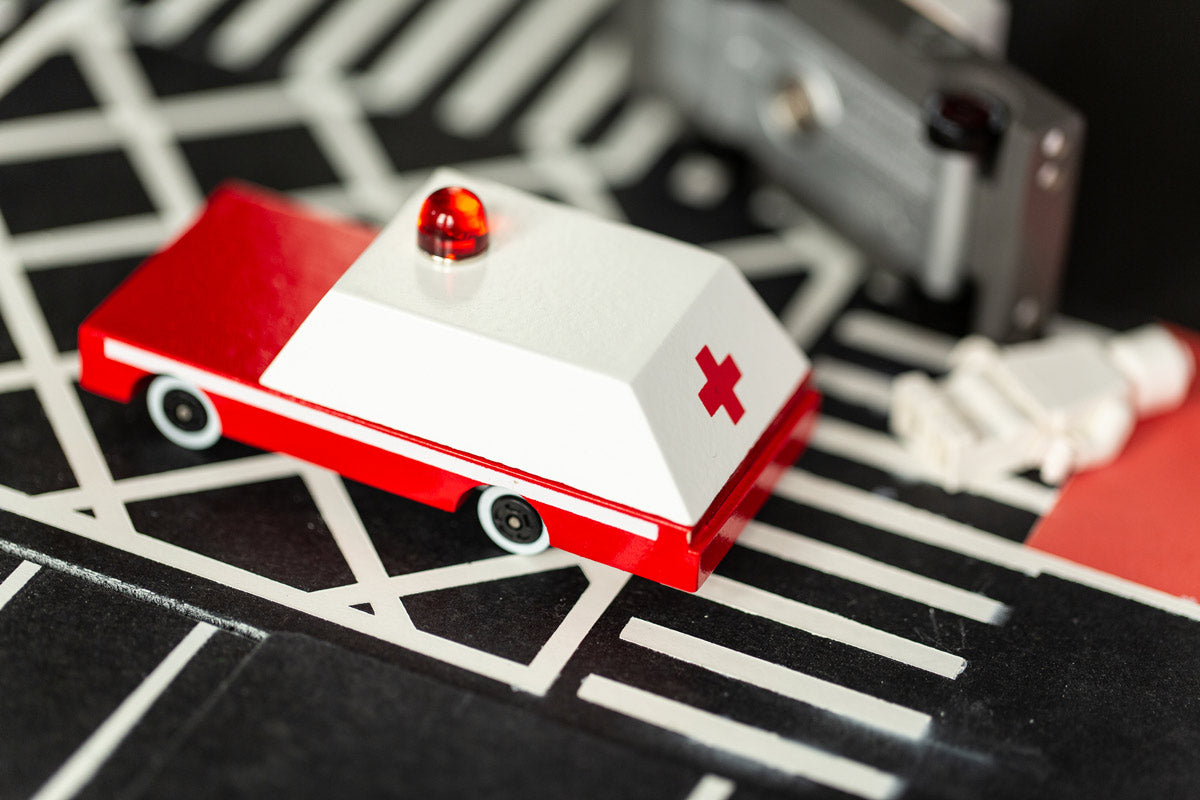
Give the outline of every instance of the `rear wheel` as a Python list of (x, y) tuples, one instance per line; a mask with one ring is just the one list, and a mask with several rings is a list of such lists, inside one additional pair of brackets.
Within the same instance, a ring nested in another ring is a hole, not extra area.
[(152, 422), (161, 434), (170, 441), (182, 447), (193, 450), (205, 450), (215, 445), (222, 435), (220, 420), (211, 401), (201, 390), (182, 380), (171, 376), (160, 375), (153, 379), (148, 388), (146, 395), (147, 408)]
[(477, 505), (478, 518), (481, 526), (490, 539), (500, 547), (514, 554), (529, 555), (544, 551), (549, 545), (548, 532), (538, 513), (528, 501), (504, 487), (490, 486), (480, 495)]

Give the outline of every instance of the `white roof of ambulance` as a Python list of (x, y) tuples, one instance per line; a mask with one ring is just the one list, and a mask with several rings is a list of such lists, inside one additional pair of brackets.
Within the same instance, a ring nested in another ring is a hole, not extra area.
[[(719, 255), (657, 235), (604, 220), (502, 185), (440, 169), (410, 200), (316, 307), (263, 374), (261, 384), (302, 399), (466, 452), (682, 524), (693, 526), (809, 370), (809, 364), (738, 271)], [(485, 255), (461, 265), (438, 264), (416, 246), (418, 209), (427, 194), (445, 185), (462, 185), (474, 191), (485, 205), (492, 234)], [(708, 381), (696, 358), (707, 345), (718, 363), (730, 354), (743, 375), (733, 388), (745, 414), (736, 425), (725, 407), (710, 416), (698, 394)]]

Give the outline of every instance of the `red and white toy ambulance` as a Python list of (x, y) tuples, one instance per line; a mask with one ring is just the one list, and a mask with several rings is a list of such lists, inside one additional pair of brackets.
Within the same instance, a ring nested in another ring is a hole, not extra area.
[(219, 189), (190, 230), (135, 271), (80, 327), (81, 384), (93, 392), (125, 403), (144, 395), (151, 418), (165, 436), (186, 448), (205, 449), (222, 436), (297, 456), (369, 484), (448, 511), (475, 503), (482, 528), (498, 545), (514, 553), (534, 553), (550, 545), (689, 591), (699, 587), (764, 500), (782, 470), (798, 456), (815, 420), (818, 396), (811, 386), (810, 365), (734, 266), (711, 252), (580, 212), (495, 183), (440, 170), (381, 232), (322, 216), (273, 196), (237, 185)]

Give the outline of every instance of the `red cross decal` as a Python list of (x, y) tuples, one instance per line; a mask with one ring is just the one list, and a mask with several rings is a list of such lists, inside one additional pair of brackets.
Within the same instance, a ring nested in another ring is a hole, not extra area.
[(724, 407), (735, 426), (744, 415), (744, 408), (733, 390), (742, 375), (731, 354), (718, 364), (707, 345), (696, 355), (696, 361), (703, 372), (706, 380), (698, 395), (710, 417), (714, 416), (719, 408)]

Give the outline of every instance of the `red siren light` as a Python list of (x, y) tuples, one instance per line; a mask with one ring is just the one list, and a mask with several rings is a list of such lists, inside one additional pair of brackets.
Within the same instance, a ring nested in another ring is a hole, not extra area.
[(434, 191), (424, 200), (419, 213), (417, 243), (421, 250), (433, 257), (450, 261), (466, 259), (483, 253), (488, 247), (489, 239), (487, 215), (483, 205), (477, 195), (465, 188), (456, 186), (447, 186)]

